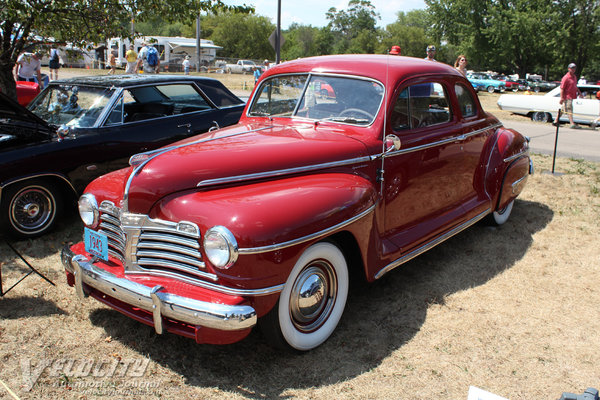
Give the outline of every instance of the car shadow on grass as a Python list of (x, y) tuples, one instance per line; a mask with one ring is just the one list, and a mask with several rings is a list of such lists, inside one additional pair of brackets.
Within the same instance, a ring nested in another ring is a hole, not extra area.
[(0, 319), (8, 320), (9, 319), (17, 319), (31, 317), (58, 315), (66, 315), (67, 313), (56, 305), (54, 302), (40, 297), (35, 297), (21, 296), (19, 297), (8, 297), (0, 298)]
[(107, 334), (179, 375), (184, 376), (188, 385), (203, 387), (214, 387), (250, 398), (260, 399), (285, 397), (285, 391), (335, 384), (352, 378), (377, 367), (382, 361), (413, 338), (423, 325), (429, 307), (433, 304), (443, 304), (448, 295), (484, 284), (522, 259), (532, 244), (534, 234), (544, 228), (553, 218), (553, 211), (544, 204), (517, 199), (510, 219), (504, 226), (493, 228), (481, 223), (466, 230), (373, 283), (352, 288), (346, 310), (338, 327), (330, 339), (315, 350), (302, 354), (279, 351), (270, 347), (256, 328), (244, 341), (226, 346), (198, 345), (192, 340), (170, 334), (156, 335), (153, 328), (138, 323), (121, 315), (116, 311), (103, 308), (94, 310), (90, 316), (92, 323), (105, 329)]

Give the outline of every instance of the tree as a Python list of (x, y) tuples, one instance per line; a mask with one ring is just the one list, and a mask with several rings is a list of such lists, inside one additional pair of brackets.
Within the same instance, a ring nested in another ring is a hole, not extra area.
[(202, 11), (232, 10), (244, 12), (254, 12), (252, 8), (244, 6), (227, 6), (220, 0), (38, 0), (34, 1), (12, 0), (2, 0), (0, 10), (0, 89), (9, 96), (16, 98), (16, 87), (12, 71), (19, 54), (26, 50), (31, 50), (37, 43), (42, 42), (51, 37), (64, 41), (81, 44), (85, 42), (100, 42), (114, 36), (127, 37), (131, 35), (131, 19), (135, 17), (137, 21), (143, 22), (158, 17), (168, 21), (191, 22)]
[(379, 53), (387, 53), (392, 46), (397, 45), (401, 47), (403, 56), (424, 57), (426, 46), (437, 41), (428, 35), (431, 24), (429, 21), (427, 12), (423, 10), (414, 10), (407, 13), (401, 12), (397, 12), (397, 20), (393, 23), (386, 26), (385, 30), (384, 37), (378, 50)]
[(333, 49), (333, 53), (372, 53), (378, 40), (378, 32), (376, 26), (376, 21), (380, 18), (371, 2), (367, 0), (350, 0), (348, 4), (348, 10), (338, 10), (332, 6), (326, 14), (326, 18), (330, 21), (328, 27), (334, 35), (336, 40)]
[(229, 57), (255, 59), (263, 59), (274, 58), (274, 51), (268, 40), (275, 27), (266, 16), (246, 15), (234, 12), (222, 12), (217, 14), (212, 14), (202, 18), (201, 22), (202, 28), (206, 38), (210, 39), (215, 43), (224, 48), (220, 51), (220, 55), (224, 57)]

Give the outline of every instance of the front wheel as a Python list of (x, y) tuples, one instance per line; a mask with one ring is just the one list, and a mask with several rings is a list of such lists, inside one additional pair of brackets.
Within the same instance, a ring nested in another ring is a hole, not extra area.
[(261, 328), (269, 342), (281, 348), (291, 348), (302, 351), (307, 351), (315, 348), (327, 340), (336, 328), (344, 310), (348, 293), (349, 279), (347, 264), (344, 256), (338, 247), (331, 243), (321, 242), (307, 248), (297, 261), (286, 282), (276, 305), (265, 317), (261, 318)]
[(488, 93), (494, 93), (495, 90), (493, 86), (488, 86), (487, 89)]
[(19, 238), (31, 238), (39, 236), (51, 230), (57, 222), (62, 206), (61, 194), (57, 187), (49, 183), (38, 180), (33, 180), (20, 183), (8, 187), (3, 197), (3, 201), (0, 207), (0, 218), (2, 224), (11, 236)]

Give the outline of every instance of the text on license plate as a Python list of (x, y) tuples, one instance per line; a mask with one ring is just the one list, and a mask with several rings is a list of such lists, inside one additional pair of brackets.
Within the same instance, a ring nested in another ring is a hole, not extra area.
[(85, 250), (89, 253), (102, 259), (106, 261), (108, 260), (108, 241), (107, 236), (94, 231), (86, 227), (84, 231), (84, 236)]

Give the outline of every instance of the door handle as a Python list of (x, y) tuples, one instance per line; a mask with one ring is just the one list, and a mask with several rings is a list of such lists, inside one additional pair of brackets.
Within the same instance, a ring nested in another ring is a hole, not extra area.
[(189, 133), (191, 132), (190, 127), (191, 129), (191, 123), (185, 123), (187, 124), (181, 124), (176, 126), (179, 128), (187, 128), (187, 132)]

